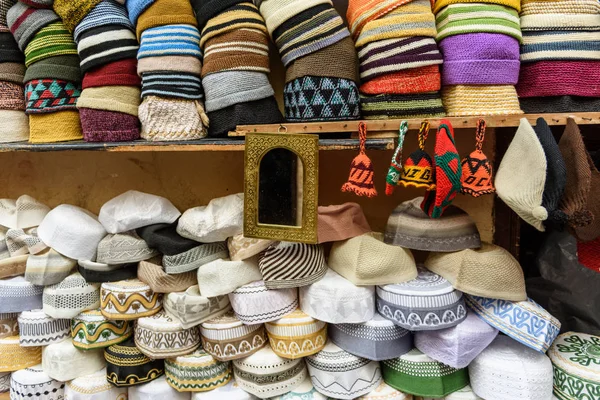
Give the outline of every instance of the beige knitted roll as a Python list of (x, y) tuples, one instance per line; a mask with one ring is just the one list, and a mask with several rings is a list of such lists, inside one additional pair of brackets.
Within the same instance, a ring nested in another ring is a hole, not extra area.
[(77, 102), (77, 107), (103, 110), (126, 113), (134, 116), (138, 116), (138, 108), (140, 101), (140, 88), (131, 86), (105, 86), (88, 88), (83, 90)]
[(142, 126), (141, 137), (150, 141), (166, 141), (189, 140), (197, 140), (203, 138), (207, 135), (206, 126), (208, 126), (208, 118), (201, 103), (197, 101), (186, 100), (180, 99), (162, 98), (155, 96), (147, 96), (139, 107), (139, 118)]
[(138, 271), (138, 279), (150, 286), (153, 292), (158, 293), (167, 293), (184, 291), (188, 288), (198, 283), (196, 271), (192, 271), (179, 274), (166, 274), (163, 269), (160, 255), (151, 259), (139, 262)]
[(448, 116), (451, 117), (474, 116), (500, 115), (521, 114), (525, 113), (521, 110), (515, 86), (509, 85), (452, 85), (442, 87), (442, 100)]

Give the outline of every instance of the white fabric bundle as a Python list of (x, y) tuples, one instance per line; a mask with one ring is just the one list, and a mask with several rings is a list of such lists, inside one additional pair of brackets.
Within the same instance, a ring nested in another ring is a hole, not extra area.
[(43, 348), (42, 355), (42, 363), (44, 371), (52, 378), (64, 382), (93, 373), (104, 368), (106, 363), (101, 349), (84, 351), (80, 350), (73, 346), (71, 338), (68, 338), (60, 342), (52, 344)]
[(214, 297), (228, 294), (240, 287), (255, 281), (261, 280), (262, 276), (259, 269), (257, 256), (249, 259), (241, 261), (233, 261), (226, 259), (221, 259), (213, 261), (200, 267), (197, 273), (199, 287), (202, 294), (207, 297)]
[(205, 243), (224, 241), (231, 237), (242, 233), (243, 229), (243, 212), (244, 198), (242, 193), (231, 195), (211, 200), (207, 206), (196, 207), (185, 211), (179, 220), (177, 228), (177, 233), (183, 237)]

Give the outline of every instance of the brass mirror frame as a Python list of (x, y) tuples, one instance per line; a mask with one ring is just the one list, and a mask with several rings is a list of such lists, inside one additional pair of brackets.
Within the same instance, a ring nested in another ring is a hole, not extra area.
[[(318, 186), (319, 148), (317, 135), (277, 133), (247, 133), (245, 140), (244, 226), (244, 237), (316, 244), (318, 240), (317, 234), (318, 212)], [(263, 158), (269, 151), (278, 148), (288, 149), (297, 155), (302, 161), (303, 173), (303, 183), (302, 214), (301, 227), (267, 224), (258, 223), (259, 189), (259, 178), (260, 164)]]

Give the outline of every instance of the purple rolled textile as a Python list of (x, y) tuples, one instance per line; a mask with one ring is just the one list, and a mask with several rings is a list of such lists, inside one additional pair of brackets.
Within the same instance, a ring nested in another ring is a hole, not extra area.
[(457, 85), (466, 84), (479, 85), (499, 85), (503, 84), (514, 85), (518, 82), (520, 63), (520, 46), (518, 40), (507, 35), (494, 33), (470, 33), (447, 37), (438, 44), (444, 59), (442, 70), (442, 85)]

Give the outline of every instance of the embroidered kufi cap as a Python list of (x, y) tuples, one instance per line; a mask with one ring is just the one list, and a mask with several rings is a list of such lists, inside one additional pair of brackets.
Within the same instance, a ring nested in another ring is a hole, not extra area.
[(295, 288), (285, 289), (269, 290), (265, 285), (264, 281), (256, 281), (238, 288), (229, 294), (231, 304), (236, 316), (245, 324), (258, 324), (276, 320), (294, 311), (298, 306), (298, 290)]
[(403, 328), (414, 331), (427, 330), (437, 330), (452, 327), (463, 321), (468, 316), (462, 292), (455, 290), (446, 279), (419, 266), (417, 278), (411, 281), (399, 284), (381, 286), (377, 286), (377, 309), (380, 314)]
[(98, 218), (108, 233), (120, 233), (146, 226), (161, 223), (165, 223), (169, 224), (175, 222), (181, 214), (177, 208), (167, 199), (163, 197), (133, 190), (129, 190), (105, 203), (100, 210)]
[(133, 338), (130, 338), (122, 343), (112, 345), (105, 349), (104, 354), (107, 366), (107, 373), (106, 377), (107, 381), (118, 387), (140, 385), (153, 380), (164, 374), (164, 361), (151, 359), (142, 353), (136, 346)]
[(390, 386), (386, 383), (382, 381), (378, 387), (374, 390), (358, 398), (357, 400), (412, 400), (412, 395), (403, 393), (396, 389)]
[(154, 315), (147, 317), (140, 318), (135, 327), (135, 344), (142, 353), (153, 359), (163, 359), (192, 353), (200, 346), (201, 340), (198, 326), (187, 329), (183, 329), (180, 323), (172, 318), (163, 311)]
[(44, 371), (52, 378), (63, 382), (87, 375), (102, 369), (105, 365), (102, 350), (93, 350), (83, 351), (73, 346), (71, 337), (64, 340), (44, 347), (42, 354), (42, 363)]
[(527, 297), (523, 271), (519, 263), (507, 250), (495, 245), (484, 243), (480, 249), (467, 249), (459, 252), (447, 253), (431, 253), (425, 262), (425, 266), (431, 271), (448, 280), (454, 288), (468, 294), (499, 299), (515, 301), (524, 301)]
[(165, 256), (173, 256), (178, 255), (198, 246), (198, 242), (180, 236), (176, 231), (178, 222), (176, 221), (169, 224), (156, 224), (150, 225), (136, 229), (137, 234), (143, 239), (145, 240), (149, 247), (157, 250)]
[(242, 235), (244, 234), (239, 234), (227, 239), (227, 244), (229, 252), (229, 256), (232, 261), (241, 261), (252, 257), (267, 249), (274, 241), (263, 239), (247, 238)]
[(163, 258), (163, 265), (166, 273), (171, 274), (181, 274), (186, 272), (195, 271), (202, 266), (216, 260), (228, 257), (228, 250), (225, 242), (217, 242), (198, 245), (195, 241), (195, 246), (192, 248), (184, 252), (172, 255), (165, 255)]
[(0, 313), (0, 338), (4, 338), (6, 337), (18, 335), (19, 333), (18, 319), (19, 313)]
[[(163, 375), (147, 383), (142, 384), (135, 386), (128, 387), (129, 400), (163, 400), (167, 399), (172, 400), (190, 400), (190, 393), (178, 392), (168, 384), (165, 376)], [(221, 396), (219, 400), (223, 399)]]
[(65, 388), (65, 398), (72, 400), (80, 400), (123, 399), (127, 399), (127, 388), (114, 387), (106, 378), (107, 374), (106, 367), (100, 370), (91, 374), (80, 377), (66, 383)]
[(50, 248), (38, 254), (30, 254), (27, 260), (24, 275), (26, 280), (36, 285), (45, 286), (59, 283), (70, 275), (71, 271), (76, 264), (76, 261), (65, 256)]
[(470, 313), (465, 320), (456, 326), (451, 328), (431, 331), (421, 331), (415, 333), (415, 346), (422, 352), (433, 359), (442, 363), (458, 369), (467, 367), (472, 360), (476, 357), (494, 340), (498, 333), (498, 330), (479, 318), (474, 314)]
[(372, 319), (366, 322), (357, 324), (343, 323), (329, 325), (329, 337), (331, 341), (344, 350), (359, 357), (377, 361), (398, 357), (410, 351), (413, 347), (413, 337), (411, 332), (395, 324), (377, 313), (376, 312)]
[(10, 228), (17, 229), (23, 229), (38, 226), (50, 211), (50, 208), (32, 197), (27, 195), (22, 195), (17, 200), (5, 199), (0, 199), (0, 225)]
[(415, 250), (442, 252), (458, 251), (469, 248), (479, 248), (481, 245), (479, 233), (475, 224), (469, 215), (456, 206), (448, 206), (441, 218), (431, 219), (420, 207), (424, 197), (418, 197), (412, 200), (404, 202), (394, 209), (388, 220), (385, 235), (385, 242), (391, 244)]
[(412, 394), (417, 396), (432, 397), (439, 398), (447, 395), (465, 387), (469, 383), (469, 378), (467, 369), (456, 369), (436, 361), (421, 352), (417, 349), (414, 349), (409, 352), (397, 358), (383, 361), (381, 365), (384, 379), (387, 384), (405, 393)]
[(328, 259), (328, 264), (330, 268), (351, 282), (356, 285), (381, 285), (399, 283), (413, 280), (418, 276), (414, 258), (410, 250), (384, 243), (382, 234), (370, 232), (341, 242), (334, 243)]
[(164, 310), (173, 318), (177, 319), (181, 324), (184, 330), (200, 324), (205, 321), (221, 316), (231, 310), (229, 299), (227, 295), (212, 297), (203, 296), (199, 290), (198, 284), (190, 287), (184, 292), (174, 292), (170, 293), (164, 297), (163, 302)]
[(91, 260), (95, 259), (97, 247), (101, 240), (105, 237), (106, 233), (103, 227), (98, 221), (96, 216), (86, 210), (75, 206), (62, 204), (55, 208), (49, 212), (40, 224), (38, 230), (38, 235), (41, 240), (53, 249), (69, 258), (76, 259)]
[(44, 370), (41, 364), (16, 371), (11, 374), (11, 379), (10, 388), (12, 400), (30, 399), (33, 398), (44, 400), (63, 399), (65, 383), (56, 380), (49, 377)]
[(161, 295), (153, 292), (148, 285), (136, 279), (107, 283), (103, 283), (101, 287), (101, 311), (104, 316), (109, 319), (129, 320), (152, 315), (157, 313), (162, 307)]
[(42, 347), (24, 347), (20, 346), (20, 340), (18, 335), (0, 338), (0, 372), (11, 372), (36, 365), (42, 362)]
[(307, 370), (303, 359), (298, 359), (294, 360), (281, 358), (273, 352), (270, 346), (265, 346), (251, 356), (233, 361), (234, 376), (239, 386), (244, 390), (262, 399), (268, 398), (281, 395), (293, 390), (301, 384), (307, 376)]
[(359, 204), (350, 202), (339, 205), (323, 206), (318, 207), (318, 239), (319, 243), (342, 241), (372, 231)]
[(301, 384), (297, 387), (291, 391), (286, 394), (279, 396), (273, 397), (269, 400), (327, 400), (328, 398), (316, 390), (313, 385), (311, 379), (307, 376)]
[(230, 362), (223, 362), (215, 360), (210, 354), (201, 349), (191, 354), (165, 360), (165, 373), (168, 384), (180, 392), (201, 392), (210, 391), (225, 385), (232, 379), (232, 368)]
[(267, 343), (267, 338), (265, 328), (263, 324), (258, 324), (248, 325), (241, 322), (235, 315), (232, 310), (225, 314), (202, 323), (200, 330), (202, 338), (202, 347), (217, 360), (221, 361), (225, 361), (243, 358), (247, 357), (255, 353)]
[(23, 311), (18, 317), (20, 341), (20, 346), (44, 346), (61, 341), (70, 336), (70, 319), (56, 319), (47, 315), (41, 310), (32, 310), (30, 311)]
[[(486, 298), (476, 296), (466, 295), (465, 300), (468, 307), (477, 316), (509, 337), (539, 352), (545, 353), (559, 334), (561, 323), (542, 307), (530, 299), (519, 302)], [(531, 326), (537, 327), (533, 330)]]
[(57, 284), (45, 287), (43, 291), (43, 311), (48, 315), (55, 318), (73, 318), (82, 311), (98, 308), (100, 304), (100, 285), (87, 283), (83, 277), (79, 272), (75, 272)]
[(327, 341), (327, 324), (313, 318), (299, 309), (296, 310), (280, 319), (270, 322), (266, 322), (265, 326), (271, 347), (276, 354), (282, 357), (291, 359), (302, 358), (317, 353), (323, 349)]
[(77, 348), (84, 350), (109, 347), (110, 345), (120, 343), (127, 339), (133, 335), (133, 328), (129, 321), (117, 320), (108, 320), (102, 314), (99, 309), (82, 312), (71, 320), (71, 333), (73, 341), (73, 345)]
[(311, 285), (300, 288), (300, 308), (306, 313), (316, 319), (334, 324), (341, 323), (360, 323), (368, 321), (374, 316), (375, 308), (375, 291), (373, 286), (364, 286), (360, 287), (356, 286), (332, 270), (330, 268), (321, 280)]
[(262, 255), (259, 260), (259, 268), (267, 288), (274, 289), (294, 288), (309, 285), (321, 279), (325, 274), (327, 270), (323, 246), (291, 242), (279, 242), (270, 246)]
[(339, 399), (353, 399), (357, 397), (368, 393), (377, 388), (382, 381), (382, 377), (379, 363), (365, 358), (355, 356), (343, 350), (330, 341), (321, 352), (306, 358), (309, 373), (313, 384), (316, 390), (325, 395)]
[(34, 285), (27, 281), (21, 276), (0, 280), (0, 313), (11, 313), (43, 308), (42, 307), (42, 299), (43, 287)]
[(243, 208), (244, 200), (242, 192), (237, 194), (231, 195), (211, 200), (207, 206), (203, 206), (192, 208), (184, 212), (178, 223), (177, 231), (181, 236), (204, 243), (208, 243), (224, 241), (228, 238), (242, 233), (243, 229)]
[(196, 271), (192, 271), (178, 274), (167, 274), (163, 268), (161, 256), (158, 256), (151, 259), (139, 262), (137, 273), (138, 279), (145, 283), (147, 283), (155, 293), (165, 293), (182, 291), (198, 283)]
[(245, 285), (249, 284), (262, 278), (258, 263), (258, 256), (240, 261), (232, 261), (228, 259), (218, 259), (204, 265), (198, 269), (197, 276), (200, 291), (205, 295), (211, 297), (226, 295)]
[(525, 346), (506, 336), (499, 335), (469, 366), (470, 383), (474, 393), (485, 399), (520, 399), (524, 400), (543, 399), (551, 399), (553, 390), (553, 375), (552, 364), (548, 356)]
[(112, 234), (108, 234), (99, 242), (97, 250), (97, 261), (102, 263), (111, 264), (121, 264), (137, 262), (151, 258), (159, 254), (157, 251), (149, 248), (145, 241), (139, 237), (135, 231), (129, 231), (124, 233)]
[(557, 337), (549, 351), (548, 355), (552, 363), (555, 378), (554, 381), (554, 393), (561, 398), (570, 398), (574, 393), (578, 393), (583, 398), (588, 397), (593, 399), (593, 391), (600, 387), (600, 363), (597, 362), (600, 351), (600, 337), (591, 335), (585, 333), (567, 332)]
[(78, 270), (87, 282), (92, 283), (114, 282), (124, 280), (137, 278), (138, 263), (120, 264), (110, 265), (110, 264), (94, 262), (95, 261), (78, 260), (79, 265)]

